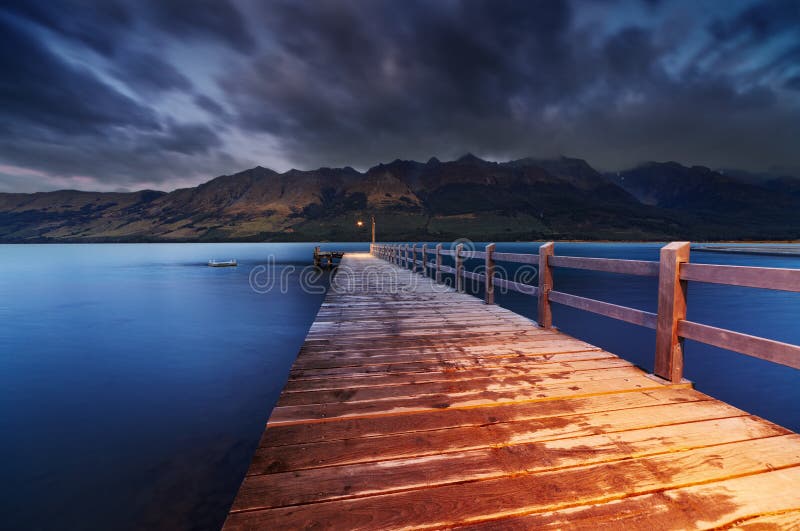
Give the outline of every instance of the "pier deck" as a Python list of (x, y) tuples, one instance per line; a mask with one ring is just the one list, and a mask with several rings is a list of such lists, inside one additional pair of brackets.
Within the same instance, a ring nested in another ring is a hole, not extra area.
[[(366, 529), (466, 527), (500, 529), (682, 529), (773, 525), (777, 528), (800, 527), (800, 436), (697, 391), (687, 383), (672, 384), (649, 375), (611, 353), (557, 331), (540, 328), (526, 318), (438, 284), (425, 277), (366, 254), (346, 254), (336, 278), (339, 289), (329, 291), (295, 363), (227, 519), (225, 529), (285, 529), (308, 528)], [(400, 290), (387, 289), (386, 278), (395, 278)]]

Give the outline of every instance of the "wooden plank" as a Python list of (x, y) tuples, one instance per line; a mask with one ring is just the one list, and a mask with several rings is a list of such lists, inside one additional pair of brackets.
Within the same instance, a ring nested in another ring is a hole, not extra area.
[(485, 288), (484, 302), (488, 305), (493, 305), (495, 301), (494, 295), (495, 260), (493, 257), (496, 247), (495, 243), (491, 243), (486, 246), (486, 249), (484, 255), (485, 260), (484, 265), (484, 278), (486, 283)]
[[(796, 529), (791, 526), (759, 526), (758, 522), (793, 522), (793, 517), (800, 513), (800, 499), (795, 488), (800, 481), (800, 465), (779, 470), (747, 475), (737, 478), (635, 496), (586, 507), (582, 506), (513, 518), (496, 519), (460, 528), (511, 531), (535, 529), (547, 530), (564, 529), (583, 531), (595, 531), (599, 528), (623, 529), (635, 531), (705, 529), (735, 529), (764, 530)], [(754, 523), (753, 527), (747, 527), (748, 522)]]
[(290, 379), (301, 379), (308, 380), (321, 378), (342, 377), (357, 377), (388, 373), (397, 374), (413, 374), (442, 371), (447, 372), (457, 371), (473, 367), (489, 368), (494, 367), (508, 367), (512, 370), (516, 367), (522, 368), (533, 363), (558, 363), (562, 361), (589, 359), (610, 358), (614, 356), (597, 348), (578, 352), (568, 352), (553, 354), (544, 354), (534, 357), (522, 357), (518, 354), (511, 352), (507, 352), (485, 357), (474, 356), (449, 360), (445, 359), (410, 360), (405, 362), (385, 363), (378, 363), (366, 365), (319, 368), (293, 369), (290, 373)]
[[(271, 473), (340, 465), (433, 455), (492, 447), (540, 442), (668, 425), (741, 416), (745, 413), (726, 404), (715, 401), (673, 403), (618, 410), (576, 413), (514, 421), (509, 423), (493, 422), (476, 431), (472, 425), (445, 429), (410, 431), (374, 436), (273, 447), (261, 447), (257, 450), (248, 474)], [(425, 415), (399, 417), (398, 421), (422, 419)]]
[(660, 249), (660, 264), (658, 298), (658, 307), (656, 333), (656, 344), (654, 374), (674, 383), (681, 381), (683, 373), (683, 344), (677, 330), (678, 322), (686, 317), (686, 281), (680, 280), (679, 275), (680, 266), (689, 260), (690, 244), (686, 242), (674, 242)]
[(405, 347), (401, 342), (394, 349), (379, 346), (375, 349), (362, 348), (362, 343), (350, 345), (352, 348), (339, 351), (307, 350), (295, 362), (293, 369), (328, 368), (349, 366), (358, 367), (365, 365), (439, 361), (445, 363), (458, 362), (472, 358), (490, 359), (515, 357), (522, 362), (527, 355), (534, 362), (541, 358), (559, 354), (598, 351), (598, 347), (571, 341), (555, 340), (543, 341), (527, 340), (523, 337), (516, 339), (510, 335), (506, 340), (515, 342), (509, 346), (503, 346), (505, 342), (480, 341), (466, 342), (462, 345), (429, 341)]
[(538, 314), (537, 321), (540, 327), (549, 329), (552, 325), (552, 314), (550, 305), (549, 294), (553, 287), (553, 280), (552, 271), (549, 265), (549, 257), (553, 256), (554, 252), (554, 246), (553, 242), (549, 242), (539, 247), (538, 274)]
[[(508, 335), (535, 337), (535, 330), (524, 328), (517, 324), (510, 324), (465, 322), (467, 323), (442, 323), (439, 333), (445, 332), (450, 336), (456, 335), (460, 333), (469, 337), (480, 337), (482, 330), (494, 337), (498, 337), (503, 334)], [(332, 334), (326, 332), (321, 334), (315, 332), (308, 340), (311, 345), (315, 344), (330, 343), (335, 341), (341, 343), (349, 338), (372, 337), (380, 337), (382, 334), (370, 333), (370, 329), (365, 330), (358, 326), (350, 327), (352, 335), (343, 337), (339, 342), (339, 336), (336, 332), (341, 332), (343, 336), (349, 328), (345, 327), (337, 327)], [(382, 335), (386, 338), (387, 332), (391, 332), (393, 337), (389, 337), (385, 339), (396, 339), (403, 340), (404, 336), (423, 337), (430, 335), (437, 336), (437, 329), (435, 324), (429, 322), (425, 328), (396, 329), (392, 331), (391, 325), (382, 329), (376, 327), (378, 332), (386, 330)]]
[(462, 293), (464, 292), (464, 284), (462, 279), (464, 272), (464, 265), (463, 258), (462, 254), (463, 244), (457, 244), (454, 256), (455, 267), (454, 269), (455, 279), (456, 283), (455, 288), (457, 292)]
[(800, 292), (800, 269), (736, 266), (709, 264), (685, 263), (680, 266), (680, 278), (684, 280), (747, 287), (796, 292)]
[(475, 482), (470, 482), (346, 500), (325, 502), (283, 508), (230, 513), (226, 529), (235, 529), (239, 526), (310, 528), (336, 521), (338, 525), (349, 529), (378, 528), (385, 529), (416, 526), (437, 527), (488, 520), (580, 504), (586, 505), (605, 502), (633, 495), (706, 483), (739, 476), (766, 472), (795, 465), (800, 455), (800, 435), (787, 435), (719, 445), (688, 452), (679, 452), (536, 474), (527, 474)]
[(704, 343), (720, 348), (730, 350), (775, 363), (795, 368), (800, 370), (800, 346), (790, 344), (706, 325), (689, 321), (683, 320), (678, 322), (678, 334), (684, 338)]
[(399, 459), (271, 474), (249, 475), (242, 484), (242, 492), (231, 510), (236, 511), (279, 507), (342, 499), (502, 477), (517, 474), (540, 472), (675, 452), (684, 452), (709, 446), (788, 434), (786, 430), (751, 416), (743, 416), (632, 430), (541, 442), (483, 448), (473, 450)]
[(520, 263), (526, 264), (537, 265), (539, 259), (537, 254), (517, 253), (509, 253), (495, 252), (494, 255), (496, 261)]
[(291, 393), (312, 391), (407, 385), (413, 385), (421, 383), (500, 378), (511, 376), (537, 376), (549, 378), (560, 378), (562, 374), (583, 371), (601, 370), (620, 367), (633, 367), (631, 363), (621, 359), (608, 358), (558, 363), (522, 363), (497, 367), (461, 368), (448, 368), (439, 366), (440, 370), (423, 373), (402, 373), (390, 372), (365, 376), (349, 376), (310, 380), (289, 379), (282, 393)]
[(530, 389), (515, 389), (504, 391), (485, 391), (453, 396), (447, 394), (427, 395), (369, 402), (359, 402), (335, 404), (322, 404), (276, 407), (272, 413), (267, 426), (307, 422), (324, 422), (342, 418), (353, 418), (392, 415), (418, 411), (429, 411), (439, 409), (480, 407), (504, 403), (519, 403), (558, 399), (568, 396), (582, 395), (586, 396), (622, 392), (630, 392), (658, 388), (659, 384), (643, 375), (638, 377), (560, 384), (549, 384)]
[(548, 341), (572, 345), (585, 346), (590, 344), (569, 336), (556, 334), (548, 335), (553, 329), (546, 330), (535, 328), (530, 323), (526, 328), (512, 326), (506, 327), (498, 325), (495, 332), (492, 327), (473, 328), (469, 326), (461, 327), (447, 327), (438, 335), (430, 332), (430, 329), (420, 329), (422, 333), (415, 334), (413, 329), (399, 330), (395, 333), (390, 329), (381, 336), (380, 329), (366, 330), (360, 333), (350, 328), (332, 330), (330, 335), (334, 337), (339, 333), (343, 336), (341, 342), (319, 335), (305, 343), (302, 348), (302, 352), (323, 352), (350, 351), (355, 349), (372, 350), (406, 350), (411, 351), (432, 347), (453, 348), (460, 346), (494, 345), (498, 347), (505, 346), (512, 347), (518, 343), (524, 344), (528, 343)]
[(485, 282), (485, 275), (480, 273), (473, 272), (465, 270), (462, 270), (461, 276), (476, 281), (481, 282)]
[(442, 256), (442, 244), (440, 243), (435, 246), (435, 261), (434, 265), (435, 271), (435, 277), (434, 279), (437, 284), (441, 283), (441, 278)]
[(548, 297), (550, 301), (597, 314), (649, 328), (655, 329), (657, 324), (657, 315), (653, 313), (579, 296), (556, 291), (550, 291)]
[(639, 393), (622, 392), (614, 394), (579, 396), (568, 396), (558, 400), (512, 403), (489, 404), (483, 407), (405, 413), (391, 416), (341, 419), (334, 422), (270, 426), (262, 438), (260, 446), (281, 446), (366, 437), (375, 437), (410, 432), (437, 430), (466, 426), (481, 427), (506, 422), (513, 422), (564, 415), (592, 413), (659, 405), (708, 401), (710, 397), (685, 389), (661, 388)]
[(466, 259), (485, 259), (486, 255), (485, 251), (469, 250), (462, 250), (461, 256)]
[(495, 335), (488, 333), (485, 338), (478, 334), (466, 337), (460, 342), (446, 338), (438, 338), (433, 334), (415, 338), (407, 337), (398, 337), (387, 340), (385, 344), (376, 344), (379, 338), (362, 337), (325, 349), (331, 344), (324, 342), (304, 346), (295, 366), (316, 359), (338, 359), (348, 357), (364, 357), (428, 352), (445, 350), (454, 353), (464, 352), (464, 348), (475, 347), (488, 349), (497, 348), (515, 348), (517, 353), (549, 353), (570, 352), (597, 349), (588, 343), (573, 339), (565, 339), (557, 336), (549, 337), (538, 337), (532, 334), (510, 333)]
[(502, 404), (478, 408), (457, 410), (451, 409), (378, 418), (340, 420), (336, 422), (274, 426), (264, 432), (259, 447), (284, 446), (367, 437), (390, 436), (402, 433), (428, 431), (462, 427), (482, 428), (490, 425), (572, 415), (582, 415), (652, 406), (707, 401), (712, 398), (693, 390), (663, 387), (648, 392), (622, 393), (583, 397), (569, 396), (562, 400), (535, 402), (520, 404)]
[(504, 279), (496, 276), (494, 279), (494, 284), (504, 290), (510, 290), (519, 292), (524, 294), (538, 296), (539, 290), (537, 286), (520, 283)]
[(589, 270), (622, 274), (654, 277), (659, 275), (659, 262), (651, 261), (598, 258), (575, 257), (569, 256), (552, 256), (548, 258), (549, 266), (576, 269)]
[(427, 395), (457, 397), (483, 391), (500, 392), (511, 392), (515, 390), (540, 389), (551, 382), (558, 381), (559, 385), (566, 383), (592, 382), (629, 377), (634, 378), (641, 375), (641, 370), (631, 365), (581, 371), (564, 371), (555, 373), (515, 375), (506, 373), (504, 377), (490, 376), (470, 378), (450, 378), (444, 381), (418, 382), (385, 386), (350, 387), (346, 389), (296, 391), (292, 393), (284, 393), (278, 400), (277, 407), (322, 404), (334, 404), (338, 406), (347, 403), (367, 401), (373, 403), (386, 399), (398, 400), (408, 398), (422, 399)]
[(800, 529), (800, 509), (783, 512), (761, 515), (745, 519), (738, 521), (729, 528), (732, 531), (754, 531)]

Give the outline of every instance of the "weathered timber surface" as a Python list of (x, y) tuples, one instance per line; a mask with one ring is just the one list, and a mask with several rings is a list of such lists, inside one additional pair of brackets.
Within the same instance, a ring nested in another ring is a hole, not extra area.
[[(800, 436), (694, 390), (688, 383), (672, 384), (650, 376), (617, 356), (553, 329), (543, 329), (525, 318), (366, 254), (346, 254), (335, 282), (339, 289), (328, 294), (300, 352), (225, 523), (225, 529), (396, 529), (402, 528), (561, 529), (614, 529), (789, 528), (800, 525)], [(381, 283), (391, 277), (391, 290)]]

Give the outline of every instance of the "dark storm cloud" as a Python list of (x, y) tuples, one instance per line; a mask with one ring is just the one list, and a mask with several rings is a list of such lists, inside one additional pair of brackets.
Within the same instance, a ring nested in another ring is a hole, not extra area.
[(242, 52), (251, 52), (255, 46), (255, 41), (246, 27), (243, 16), (235, 6), (226, 0), (150, 0), (147, 6), (157, 26), (163, 31), (179, 38), (185, 38), (208, 39), (228, 45)]
[(158, 135), (153, 138), (155, 145), (145, 145), (145, 149), (161, 149), (189, 155), (201, 153), (208, 153), (211, 149), (221, 146), (221, 141), (218, 135), (208, 126), (196, 123), (184, 124), (180, 124), (172, 123), (167, 129), (166, 134)]
[(717, 39), (724, 40), (738, 39), (745, 35), (755, 39), (762, 40), (774, 37), (776, 33), (787, 31), (800, 32), (800, 4), (795, 0), (769, 0), (757, 3), (741, 11), (738, 15), (727, 21), (721, 20), (715, 20), (710, 26), (710, 30)]
[(188, 91), (192, 89), (192, 85), (189, 79), (185, 76), (174, 66), (161, 58), (153, 52), (145, 51), (125, 51), (118, 54), (110, 73), (117, 79), (138, 90), (149, 91), (181, 90)]
[[(652, 158), (668, 158), (713, 164), (755, 165), (777, 161), (800, 166), (794, 147), (799, 106), (778, 107), (773, 87), (761, 85), (758, 70), (736, 75), (735, 69), (751, 60), (762, 50), (737, 47), (735, 60), (719, 52), (720, 42), (744, 31), (753, 47), (775, 33), (797, 31), (792, 21), (799, 4), (792, 1), (751, 5), (729, 19), (724, 8), (711, 20), (671, 19), (673, 26), (707, 24), (710, 41), (682, 71), (668, 71), (664, 59), (681, 51), (659, 23), (659, 10), (671, 3), (644, 2), (652, 18), (639, 20), (611, 31), (600, 26), (579, 32), (572, 23), (579, 11), (592, 6), (581, 2), (466, 1), (445, 3), (391, 2), (273, 2), (264, 14), (265, 28), (274, 39), (271, 49), (220, 81), (244, 128), (276, 134), (290, 159), (300, 165), (347, 164), (362, 166), (399, 157), (455, 156), (466, 151), (497, 156), (551, 155), (565, 153), (586, 157), (604, 167), (617, 167)], [(771, 73), (794, 59), (790, 51), (756, 60)], [(605, 1), (608, 17), (627, 6)], [(764, 127), (770, 128), (771, 144), (764, 146)], [(703, 68), (703, 61), (719, 63), (719, 70)], [(749, 141), (763, 150), (746, 149)]]
[(785, 81), (784, 86), (789, 89), (794, 90), (800, 91), (800, 75), (797, 75), (790, 78)]
[(124, 32), (137, 27), (147, 32), (158, 31), (176, 38), (222, 43), (240, 51), (250, 51), (255, 47), (255, 41), (246, 26), (242, 15), (235, 5), (227, 0), (6, 0), (1, 7), (10, 12), (28, 19), (67, 37), (81, 41), (99, 53), (110, 55), (117, 49), (126, 45)]
[(106, 126), (123, 125), (148, 129), (159, 128), (153, 112), (100, 81), (86, 69), (68, 64), (55, 55), (32, 35), (0, 18), (0, 49), (5, 50), (0, 56), (0, 70), (3, 74), (3, 81), (0, 85), (0, 114), (7, 125), (29, 129), (41, 129), (66, 134), (96, 131)]
[(197, 106), (203, 109), (212, 115), (223, 116), (225, 112), (224, 108), (218, 102), (211, 98), (203, 94), (199, 94), (194, 97), (194, 101)]
[(115, 0), (105, 0), (99, 3), (87, 0), (65, 0), (56, 2), (49, 0), (5, 0), (0, 7), (8, 13), (25, 18), (64, 36), (81, 41), (98, 53), (109, 55), (116, 47), (120, 33), (130, 27), (134, 21), (134, 16), (125, 5)]
[[(222, 141), (212, 126), (187, 120), (178, 121), (154, 104), (158, 93), (192, 93), (193, 85), (189, 78), (158, 51), (155, 29), (151, 32), (154, 46), (128, 45), (137, 22), (134, 8), (151, 9), (143, 4), (124, 5), (112, 2), (51, 4), (27, 2), (18, 4), (4, 4), (0, 10), (0, 69), (3, 75), (0, 84), (0, 164), (8, 168), (0, 172), (0, 181), (15, 182), (20, 178), (8, 171), (21, 172), (34, 180), (42, 173), (42, 184), (52, 189), (54, 180), (45, 176), (62, 176), (66, 185), (107, 188), (121, 184), (136, 187), (140, 183), (154, 184), (167, 188), (190, 179), (206, 178), (208, 171), (222, 171), (234, 164), (233, 159), (221, 150)], [(207, 34), (223, 32), (230, 17), (221, 16), (222, 22), (207, 21), (205, 30), (200, 25), (193, 31)], [(68, 46), (81, 46), (103, 59), (92, 61), (91, 53), (78, 62)], [(165, 25), (163, 7), (153, 8), (149, 18)], [(241, 36), (229, 40), (237, 50), (243, 43)], [(208, 11), (211, 5), (197, 5), (197, 12)], [(104, 78), (97, 73), (103, 69), (109, 77)], [(219, 3), (223, 16), (227, 4)], [(228, 41), (228, 36), (221, 35), (219, 41)], [(240, 29), (239, 20), (232, 29)]]
[(159, 0), (28, 0), (0, 3), (0, 46), (15, 53), (0, 56), (0, 182), (4, 165), (20, 169), (13, 179), (43, 171), (51, 183), (61, 176), (85, 176), (108, 188), (146, 183), (168, 189), (260, 163), (278, 168), (350, 165), (362, 168), (396, 158), (456, 157), (467, 151), (497, 158), (567, 154), (586, 158), (600, 168), (615, 169), (653, 158), (749, 169), (800, 168), (796, 146), (800, 131), (800, 4), (795, 0), (737, 0), (709, 4), (701, 11), (693, 0), (532, 0), (361, 1)]
[(296, 161), (309, 165), (324, 159), (336, 164), (366, 163), (399, 155), (447, 154), (471, 149), (481, 151), (485, 137), (507, 139), (520, 133), (520, 117), (514, 116), (535, 99), (537, 103), (560, 99), (562, 91), (580, 82), (583, 76), (573, 68), (572, 48), (565, 41), (571, 12), (566, 2), (549, 1), (537, 2), (394, 3), (390, 2), (318, 2), (311, 5), (292, 2), (271, 4), (265, 21), (267, 30), (277, 38), (275, 46), (244, 69), (220, 81), (239, 113), (241, 126), (276, 133)]

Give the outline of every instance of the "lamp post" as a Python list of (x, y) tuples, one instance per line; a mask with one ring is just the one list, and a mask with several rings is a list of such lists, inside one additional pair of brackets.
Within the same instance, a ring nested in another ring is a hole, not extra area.
[[(376, 242), (376, 226), (374, 214), (370, 216), (371, 222), (371, 241), (370, 252), (372, 252), (372, 248)], [(356, 222), (356, 226), (360, 228), (364, 226), (364, 222), (360, 219)]]

